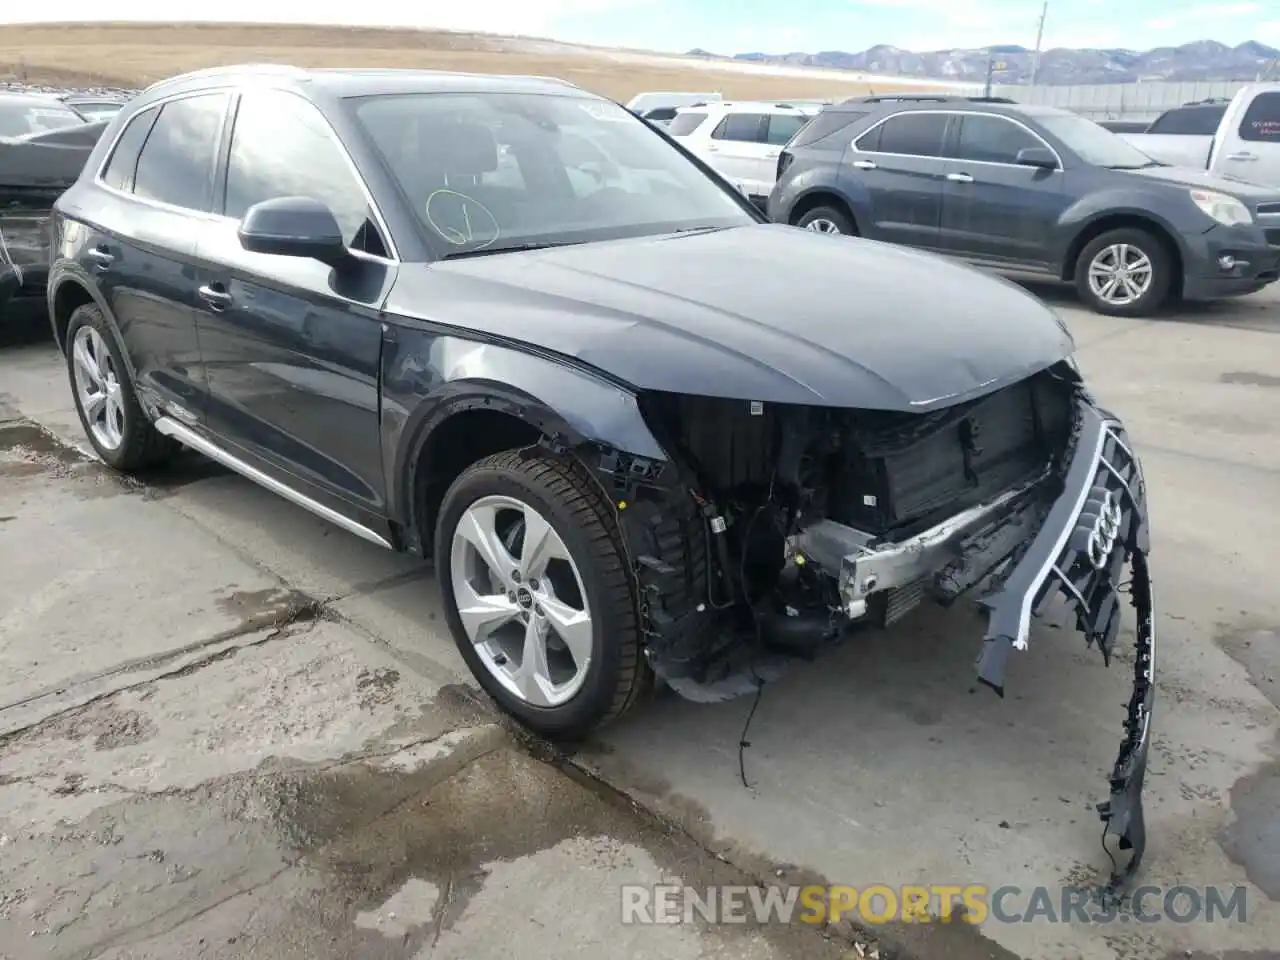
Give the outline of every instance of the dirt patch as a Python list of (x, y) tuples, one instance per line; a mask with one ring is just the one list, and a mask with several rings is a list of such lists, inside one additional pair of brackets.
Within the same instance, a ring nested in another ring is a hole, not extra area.
[[(766, 99), (851, 96), (872, 91), (872, 86), (855, 77), (812, 78), (704, 69), (672, 58), (671, 66), (619, 61), (607, 51), (477, 34), (330, 26), (265, 24), (116, 24), (0, 25), (0, 79), (6, 74), (24, 82), (71, 86), (114, 85), (134, 88), (192, 69), (246, 62), (271, 62), (313, 67), (410, 67), (485, 73), (528, 74), (560, 77), (593, 92), (625, 101), (644, 90), (718, 90), (727, 98)], [(875, 93), (907, 88), (890, 82), (874, 84)]]
[(376, 705), (390, 703), (395, 697), (400, 678), (400, 671), (390, 668), (378, 668), (372, 671), (363, 670), (357, 675), (356, 686), (359, 696), (359, 702), (362, 709), (371, 709)]
[(1222, 374), (1219, 379), (1222, 383), (1269, 387), (1280, 387), (1280, 376), (1254, 371), (1236, 371)]

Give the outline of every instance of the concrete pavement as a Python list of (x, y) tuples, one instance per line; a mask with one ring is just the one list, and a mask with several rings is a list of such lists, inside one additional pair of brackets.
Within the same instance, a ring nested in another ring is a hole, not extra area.
[[(0, 956), (387, 956), (782, 957), (839, 955), (851, 941), (783, 927), (622, 927), (616, 885), (626, 882), (821, 878), (833, 883), (1048, 885), (1096, 880), (1107, 868), (1095, 812), (1118, 743), (1127, 687), (1125, 656), (1108, 671), (1077, 637), (1042, 629), (1011, 666), (1007, 699), (969, 690), (980, 624), (961, 613), (923, 612), (888, 632), (865, 634), (765, 688), (743, 757), (749, 788), (739, 781), (738, 746), (750, 700), (703, 706), (665, 696), (606, 733), (574, 760), (600, 783), (532, 754), (479, 701), (442, 623), (431, 578), (415, 564), (351, 537), (195, 457), (148, 484), (122, 483), (30, 423), (82, 445), (57, 353), (39, 342), (0, 351), (0, 421), (0, 490), (0, 867)], [(1280, 596), (1272, 586), (1280, 549), (1280, 297), (1270, 294), (1146, 322), (1088, 316), (1056, 290), (1037, 290), (1058, 306), (1080, 343), (1079, 361), (1102, 399), (1124, 417), (1143, 456), (1153, 503), (1153, 564), (1161, 616), (1157, 738), (1148, 789), (1148, 883), (1247, 886), (1246, 924), (1001, 924), (886, 932), (919, 956), (1066, 958), (1273, 957), (1280, 942), (1280, 679)]]

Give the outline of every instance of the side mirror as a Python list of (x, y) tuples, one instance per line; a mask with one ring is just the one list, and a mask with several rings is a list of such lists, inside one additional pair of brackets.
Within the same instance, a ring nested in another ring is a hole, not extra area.
[(1016, 164), (1050, 170), (1057, 170), (1059, 161), (1052, 151), (1044, 147), (1031, 147), (1019, 150), (1016, 156)]
[(276, 198), (255, 204), (248, 209), (238, 229), (238, 237), (243, 248), (251, 252), (314, 259), (331, 266), (339, 266), (349, 255), (340, 226), (331, 210), (325, 204), (310, 198), (297, 196)]

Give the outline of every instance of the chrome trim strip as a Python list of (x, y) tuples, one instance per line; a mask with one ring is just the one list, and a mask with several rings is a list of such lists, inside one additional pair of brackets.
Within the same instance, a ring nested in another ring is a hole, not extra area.
[(171, 437), (250, 480), (267, 490), (362, 539), (388, 549), (395, 549), (389, 541), (374, 531), (301, 493), (241, 460), (173, 418), (161, 416), (153, 424), (161, 434)]
[(858, 142), (889, 120), (905, 115), (922, 114), (965, 117), (975, 115), (999, 118), (1022, 128), (1041, 143), (1054, 154), (1058, 165), (1054, 172), (1063, 172), (1065, 167), (1061, 154), (1039, 134), (1025, 123), (1015, 118), (1002, 114), (979, 110), (935, 109), (937, 110), (902, 110), (884, 117), (858, 135), (850, 144), (850, 148), (859, 154), (871, 156), (888, 156), (915, 159), (940, 160), (955, 163), (974, 164), (1014, 169), (1035, 169), (1024, 165), (991, 161), (971, 160), (959, 157), (917, 155), (865, 150), (858, 147)]

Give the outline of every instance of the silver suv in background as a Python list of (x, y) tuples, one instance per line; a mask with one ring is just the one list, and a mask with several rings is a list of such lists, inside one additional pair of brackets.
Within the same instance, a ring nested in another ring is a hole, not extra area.
[(992, 269), (1074, 282), (1083, 301), (1099, 313), (1147, 316), (1171, 298), (1208, 299), (1251, 294), (1280, 278), (1280, 191), (1157, 161), (1089, 119), (1056, 108), (947, 97), (929, 99), (854, 99), (826, 108), (781, 151), (767, 211), (772, 219), (822, 233), (853, 234), (955, 256)]

